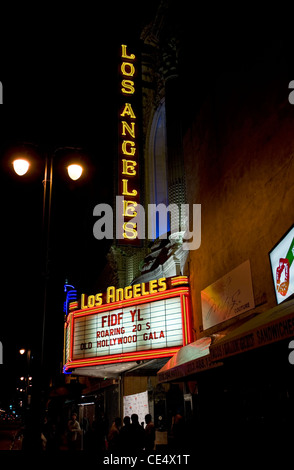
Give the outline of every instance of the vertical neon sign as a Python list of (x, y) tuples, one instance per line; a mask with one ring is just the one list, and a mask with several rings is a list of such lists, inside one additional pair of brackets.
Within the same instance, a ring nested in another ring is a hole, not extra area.
[(122, 44), (120, 51), (120, 99), (119, 122), (119, 196), (123, 196), (123, 200), (122, 207), (119, 208), (123, 216), (119, 244), (140, 246), (137, 223), (133, 220), (137, 215), (139, 200), (139, 143), (138, 112), (136, 104), (137, 98), (136, 94), (137, 82), (136, 84), (137, 72), (136, 55), (128, 51), (128, 45)]

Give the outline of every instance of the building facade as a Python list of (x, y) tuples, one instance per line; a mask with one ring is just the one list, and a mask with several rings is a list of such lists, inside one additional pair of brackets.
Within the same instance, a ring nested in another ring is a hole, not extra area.
[[(145, 27), (141, 35), (142, 111), (142, 187), (144, 204), (189, 204), (201, 204), (201, 245), (197, 250), (183, 251), (182, 223), (175, 237), (163, 236), (171, 227), (155, 224), (150, 227), (151, 239), (143, 241), (140, 247), (121, 246), (115, 241), (108, 256), (118, 288), (148, 282), (153, 279), (183, 275), (188, 276), (191, 294), (192, 328), (191, 340), (173, 361), (142, 361), (127, 370), (116, 371), (111, 378), (118, 398), (112, 413), (106, 404), (110, 416), (123, 413), (122, 397), (147, 392), (150, 406), (157, 427), (170, 432), (173, 415), (177, 413), (192, 418), (196, 437), (203, 440), (213, 425), (224, 429), (228, 440), (233, 438), (236, 427), (265, 432), (266, 427), (271, 433), (276, 425), (284, 428), (294, 416), (294, 387), (288, 345), (294, 331), (292, 324), (294, 310), (292, 296), (278, 306), (269, 253), (293, 225), (294, 173), (293, 148), (294, 109), (288, 101), (291, 68), (286, 37), (277, 40), (269, 35), (261, 38), (257, 31), (253, 31), (249, 40), (242, 29), (229, 37), (220, 26), (211, 25), (212, 38), (206, 42), (205, 28), (195, 28), (191, 4), (179, 12), (172, 1), (161, 1), (153, 22)], [(100, 371), (88, 386), (91, 393), (100, 387), (104, 372)], [(274, 335), (268, 329), (277, 324), (283, 318), (287, 325)]]
[[(262, 35), (259, 27), (252, 27), (249, 39), (240, 23), (239, 32), (232, 26), (226, 35), (225, 25), (216, 25), (209, 42), (204, 46), (204, 28), (196, 31), (186, 10), (179, 53), (183, 136), (183, 159), (185, 168), (186, 194), (188, 205), (201, 203), (201, 247), (189, 252), (185, 272), (189, 277), (191, 292), (194, 331), (196, 342), (207, 338), (211, 341), (209, 354), (191, 361), (191, 357), (180, 360), (176, 365), (165, 366), (159, 374), (160, 382), (181, 382), (192, 395), (196, 424), (208, 434), (213, 426), (221, 427), (228, 441), (236, 438), (235, 432), (245, 429), (260, 441), (260, 435), (266, 435), (270, 443), (280, 438), (287, 442), (287, 429), (293, 419), (293, 371), (289, 359), (289, 342), (293, 336), (293, 291), (289, 291), (282, 304), (276, 295), (281, 273), (288, 290), (289, 279), (283, 262), (291, 266), (293, 250), (293, 198), (294, 194), (293, 129), (293, 109), (288, 100), (292, 68), (289, 58), (287, 33), (278, 39), (269, 31)], [(273, 268), (269, 254), (288, 232), (290, 237), (278, 263)], [(277, 426), (282, 434), (276, 432)]]

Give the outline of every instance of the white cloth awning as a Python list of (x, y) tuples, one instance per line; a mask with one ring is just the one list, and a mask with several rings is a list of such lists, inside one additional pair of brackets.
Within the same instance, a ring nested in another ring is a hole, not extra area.
[(165, 382), (178, 379), (213, 367), (219, 366), (219, 363), (211, 363), (210, 354), (211, 337), (204, 337), (181, 348), (157, 373), (159, 382)]

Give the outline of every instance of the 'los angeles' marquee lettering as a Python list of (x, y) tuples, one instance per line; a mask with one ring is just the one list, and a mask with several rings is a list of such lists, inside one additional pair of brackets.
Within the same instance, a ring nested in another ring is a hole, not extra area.
[[(83, 309), (93, 308), (99, 306), (103, 304), (107, 304), (120, 301), (128, 300), (151, 294), (163, 292), (168, 289), (167, 282), (166, 278), (161, 278), (157, 280), (152, 280), (146, 283), (136, 284), (122, 288), (117, 288), (113, 286), (108, 286), (106, 293), (99, 293), (92, 295), (87, 296), (84, 294), (81, 295), (81, 304), (80, 308)], [(110, 326), (114, 326), (113, 322)]]

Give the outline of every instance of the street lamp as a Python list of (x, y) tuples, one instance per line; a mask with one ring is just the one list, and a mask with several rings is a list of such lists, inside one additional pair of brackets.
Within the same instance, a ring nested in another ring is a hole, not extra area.
[[(30, 164), (27, 160), (18, 158), (20, 159), (13, 160), (13, 166), (14, 170), (17, 175), (22, 176), (26, 174), (28, 172)], [(83, 168), (81, 165), (74, 163), (76, 164), (72, 164), (67, 167), (68, 174), (71, 179), (75, 181), (79, 179), (81, 176), (83, 172)]]
[(13, 161), (13, 163), (14, 171), (20, 176), (22, 176), (26, 174), (29, 168), (29, 164), (30, 165), (28, 161), (24, 159), (17, 159)]
[(83, 171), (83, 169), (81, 165), (77, 164), (72, 164), (67, 167), (67, 168), (69, 176), (74, 181), (79, 179)]
[[(27, 375), (29, 375), (30, 369), (31, 354), (31, 350), (29, 348), (28, 350), (23, 348), (19, 350), (19, 354), (24, 355), (26, 352), (27, 360)], [(24, 377), (20, 377), (20, 380), (24, 380)]]
[[(44, 277), (45, 281), (44, 286), (44, 297), (43, 316), (42, 335), (41, 358), (41, 368), (43, 367), (44, 353), (44, 346), (45, 324), (47, 300), (47, 288), (49, 256), (49, 241), (51, 217), (52, 194), (53, 174), (53, 163), (56, 153), (61, 152), (68, 152), (72, 161), (75, 161), (66, 167), (69, 176), (73, 181), (77, 181), (81, 176), (83, 172), (83, 167), (76, 161), (79, 160), (79, 155), (77, 158), (77, 153), (82, 151), (80, 148), (68, 147), (57, 147), (50, 154), (46, 151), (46, 158), (43, 184), (44, 188), (43, 205), (43, 231), (44, 253)], [(19, 176), (23, 176), (28, 172), (30, 165), (29, 159), (18, 157), (13, 162), (13, 169)], [(26, 156), (28, 155), (27, 151), (22, 151)], [(36, 145), (28, 144), (34, 147)], [(25, 350), (21, 353), (24, 354)]]
[[(43, 222), (42, 226), (44, 257), (44, 279), (43, 302), (42, 334), (41, 338), (40, 371), (42, 376), (44, 369), (44, 354), (45, 332), (45, 326), (47, 306), (47, 297), (49, 273), (49, 247), (50, 229), (51, 217), (52, 195), (53, 173), (53, 165), (54, 157), (58, 151), (67, 152), (70, 154), (75, 153), (71, 160), (80, 160), (74, 156), (82, 149), (70, 147), (59, 147), (50, 152), (46, 152), (46, 157), (43, 184), (44, 191), (43, 196)], [(33, 411), (36, 435), (36, 444), (38, 441), (38, 429), (40, 425), (40, 409), (38, 409), (38, 402), (41, 398), (42, 394), (42, 390), (45, 384), (43, 375), (40, 380), (36, 381), (34, 386), (36, 399), (33, 402), (34, 411)], [(29, 159), (17, 158), (13, 162), (13, 168), (17, 175), (22, 176), (28, 172), (30, 165)], [(75, 161), (67, 167), (69, 177), (74, 181), (78, 180), (81, 176), (83, 172), (83, 167)], [(30, 365), (31, 351), (26, 351), (24, 348), (19, 351), (22, 355), (27, 352), (28, 365)], [(27, 383), (28, 388), (30, 384), (28, 378)], [(30, 403), (30, 398), (28, 395), (28, 403)]]

